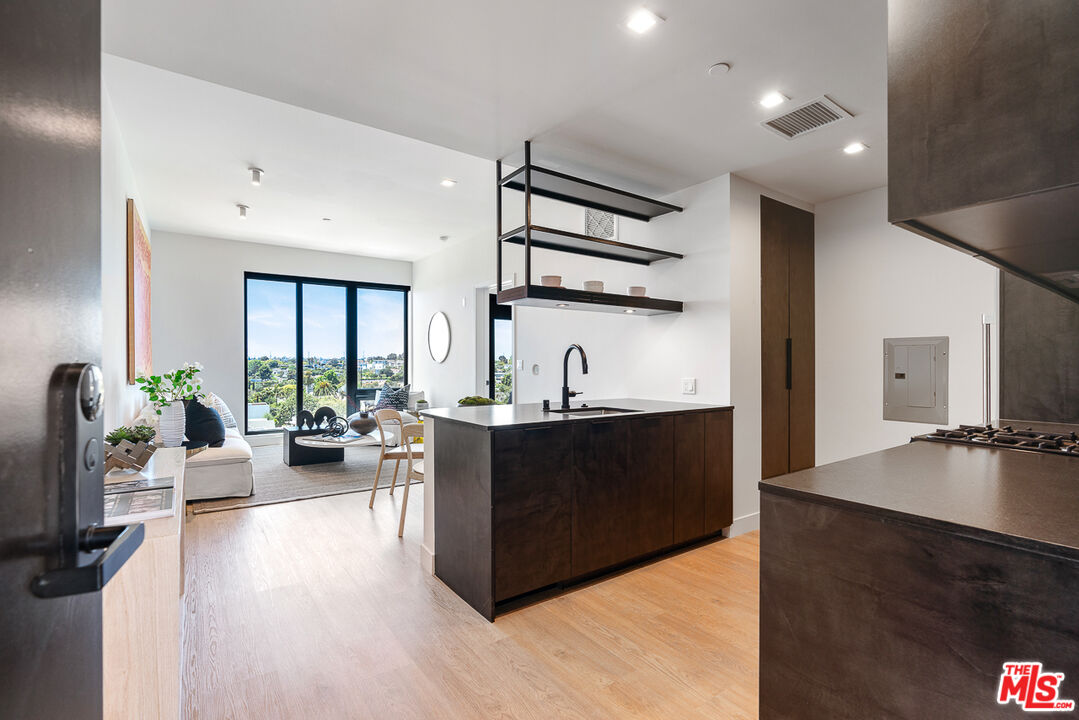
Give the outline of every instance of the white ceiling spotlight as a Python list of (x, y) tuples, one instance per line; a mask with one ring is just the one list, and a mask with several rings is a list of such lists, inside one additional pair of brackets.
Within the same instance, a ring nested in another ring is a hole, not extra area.
[(440, 234), (439, 239), (441, 242), (445, 242), (449, 240), (451, 236), (447, 235), (441, 235)]
[(328, 222), (332, 221), (332, 218), (328, 217), (323, 217), (320, 219), (324, 222)]
[(709, 76), (716, 77), (721, 77), (727, 74), (731, 71), (731, 65), (726, 62), (717, 62), (709, 67), (707, 71)]
[(766, 108), (773, 108), (778, 106), (790, 99), (788, 97), (777, 91), (771, 91), (762, 97), (759, 102), (760, 105)]
[(449, 178), (443, 178), (439, 184), (443, 187), (450, 188), (454, 187), (457, 183), (457, 181), (453, 179)]
[(863, 143), (859, 141), (857, 142), (852, 142), (843, 148), (844, 153), (851, 155), (860, 153), (869, 148)]
[(242, 220), (246, 220), (249, 206), (237, 202), (236, 206), (239, 211), (239, 218)]
[(254, 186), (260, 186), (262, 178), (264, 172), (261, 168), (255, 167), (250, 167), (249, 170), (251, 173), (251, 184)]
[(627, 19), (625, 24), (629, 29), (638, 34), (642, 35), (652, 29), (665, 19), (645, 8), (639, 8), (632, 13)]

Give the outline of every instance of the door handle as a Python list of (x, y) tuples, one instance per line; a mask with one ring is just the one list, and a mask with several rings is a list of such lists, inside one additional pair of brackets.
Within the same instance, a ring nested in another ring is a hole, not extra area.
[(57, 470), (59, 510), (58, 538), (55, 545), (57, 552), (51, 568), (31, 582), (31, 591), (39, 597), (48, 598), (100, 590), (142, 543), (146, 532), (141, 524), (103, 528), (99, 526), (103, 465), (101, 453), (102, 419), (102, 373), (98, 367), (89, 363), (72, 363), (56, 367), (50, 383), (50, 416), (51, 432), (57, 440)]
[(108, 527), (90, 527), (81, 534), (79, 548), (82, 552), (92, 552), (104, 548), (104, 552), (87, 565), (60, 568), (46, 572), (32, 580), (31, 591), (39, 597), (50, 598), (99, 591), (115, 575), (143, 542), (145, 535), (144, 524)]
[(786, 361), (785, 380), (785, 386), (788, 390), (792, 389), (792, 338), (788, 337), (785, 341), (785, 357)]

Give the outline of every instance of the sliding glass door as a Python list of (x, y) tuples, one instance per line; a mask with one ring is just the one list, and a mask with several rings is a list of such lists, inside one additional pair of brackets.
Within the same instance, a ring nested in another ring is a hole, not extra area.
[(268, 432), (294, 424), (298, 407), (312, 411), (325, 405), (343, 416), (355, 411), (363, 401), (372, 401), (382, 386), (402, 386), (408, 382), (407, 286), (384, 285), (253, 273), (245, 273), (246, 433)]

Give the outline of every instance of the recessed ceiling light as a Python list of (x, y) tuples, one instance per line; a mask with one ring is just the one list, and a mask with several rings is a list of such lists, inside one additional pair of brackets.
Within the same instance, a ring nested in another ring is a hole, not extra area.
[(264, 172), (262, 169), (255, 167), (250, 167), (249, 169), (251, 173), (251, 181), (252, 185), (256, 186), (260, 186), (261, 182), (262, 176)]
[(567, 308), (568, 306), (568, 304), (564, 303), (560, 303), (556, 304), (557, 309), (558, 308)]
[(763, 96), (760, 100), (760, 105), (766, 108), (774, 108), (790, 99), (778, 91), (772, 91)]
[(440, 241), (445, 242), (449, 240), (451, 236), (447, 235), (440, 235), (439, 238)]
[(323, 217), (320, 219), (324, 222), (328, 222), (332, 221), (332, 218), (327, 217)]
[(654, 13), (644, 8), (639, 8), (630, 15), (626, 22), (627, 27), (638, 34), (643, 34), (655, 27), (658, 23), (664, 20)]
[(731, 69), (731, 65), (726, 62), (719, 62), (710, 66), (707, 71), (710, 76), (716, 77), (720, 77), (729, 73)]
[(856, 154), (862, 152), (868, 148), (868, 146), (861, 142), (853, 142), (843, 148), (843, 151), (847, 154)]
[(629, 314), (635, 313), (636, 312), (635, 309), (629, 308), (631, 309), (628, 309), (624, 310), (624, 313)]
[(247, 213), (249, 206), (243, 204), (237, 203), (236, 206), (239, 211), (239, 219), (243, 220), (247, 219)]
[(457, 183), (457, 181), (449, 178), (445, 178), (440, 181), (441, 186), (449, 188), (454, 187)]

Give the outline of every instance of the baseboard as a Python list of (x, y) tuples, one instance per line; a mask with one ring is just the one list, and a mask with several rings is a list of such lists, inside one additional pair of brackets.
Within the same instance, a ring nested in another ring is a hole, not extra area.
[(759, 511), (733, 519), (734, 520), (728, 532), (728, 537), (733, 537), (760, 529), (760, 515)]
[(426, 544), (421, 544), (421, 568), (429, 574), (433, 575), (435, 571), (435, 554), (430, 550)]

